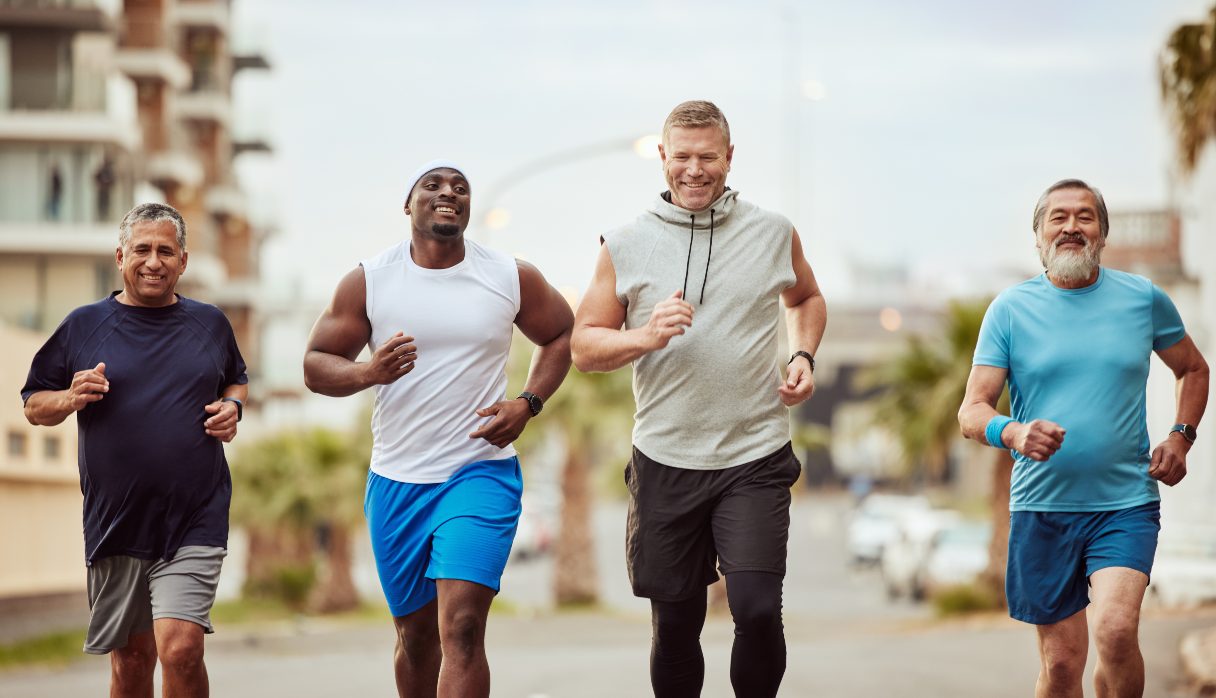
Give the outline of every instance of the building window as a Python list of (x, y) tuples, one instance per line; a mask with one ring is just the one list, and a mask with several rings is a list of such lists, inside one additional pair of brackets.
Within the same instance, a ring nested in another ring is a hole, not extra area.
[(7, 452), (10, 457), (23, 458), (26, 456), (27, 446), (27, 437), (25, 433), (14, 431), (9, 431), (7, 439)]
[(48, 461), (54, 462), (59, 460), (61, 452), (61, 439), (57, 436), (46, 436), (44, 439), (44, 458)]

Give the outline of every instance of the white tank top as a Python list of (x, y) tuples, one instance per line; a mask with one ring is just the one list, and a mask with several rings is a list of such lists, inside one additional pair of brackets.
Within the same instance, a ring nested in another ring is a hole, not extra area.
[(392, 384), (376, 386), (372, 421), (373, 445), (370, 469), (379, 475), (406, 483), (434, 483), (446, 481), (456, 470), (472, 462), (515, 456), (514, 447), (499, 448), (482, 439), (471, 439), (468, 435), (491, 419), (476, 415), (474, 411), (504, 399), (507, 382), (505, 369), (520, 301), (518, 270), (515, 258), (465, 239), (465, 259), (449, 269), (425, 269), (413, 263), (409, 239), (362, 263), (365, 275), (367, 315), (371, 325), (370, 348), (374, 349), (399, 331), (414, 337), (417, 350), (416, 368)]

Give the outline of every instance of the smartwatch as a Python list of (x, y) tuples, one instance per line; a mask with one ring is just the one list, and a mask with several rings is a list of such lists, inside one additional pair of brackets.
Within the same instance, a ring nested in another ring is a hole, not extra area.
[(231, 402), (235, 404), (237, 408), (237, 422), (240, 422), (243, 416), (243, 405), (242, 401), (236, 398), (228, 397), (223, 397), (220, 402)]
[(1192, 426), (1187, 424), (1175, 424), (1170, 428), (1170, 433), (1177, 432), (1181, 434), (1189, 443), (1193, 444), (1197, 437), (1196, 429)]
[(526, 399), (530, 411), (533, 416), (539, 415), (543, 408), (544, 404), (541, 398), (533, 393), (525, 391), (519, 395), (517, 399)]
[(787, 363), (788, 366), (795, 358), (802, 357), (806, 358), (808, 360), (812, 374), (814, 372), (816, 363), (814, 357), (810, 354), (808, 352), (799, 350), (794, 352)]

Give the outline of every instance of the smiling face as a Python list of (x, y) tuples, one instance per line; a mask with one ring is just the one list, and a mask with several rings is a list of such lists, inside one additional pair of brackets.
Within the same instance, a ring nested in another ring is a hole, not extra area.
[(439, 238), (448, 239), (457, 237), (466, 229), (470, 218), (471, 194), (469, 185), (463, 174), (454, 169), (440, 168), (429, 172), (419, 179), (410, 194), (404, 211), (412, 218), (414, 230)]
[(139, 221), (130, 225), (130, 239), (116, 251), (116, 262), (123, 276), (124, 290), (119, 301), (129, 305), (148, 307), (161, 307), (173, 304), (178, 300), (174, 293), (177, 281), (186, 268), (188, 254), (178, 244), (176, 227), (171, 220)]
[(1097, 273), (1105, 240), (1102, 234), (1098, 203), (1094, 194), (1086, 189), (1069, 187), (1051, 192), (1047, 198), (1040, 230), (1036, 243), (1042, 263), (1053, 281), (1074, 284), (1093, 279)]
[(690, 211), (701, 211), (707, 209), (725, 190), (726, 175), (729, 171), (733, 150), (722, 130), (714, 126), (692, 127), (677, 127), (670, 127), (664, 142), (659, 148), (667, 182), (674, 204)]

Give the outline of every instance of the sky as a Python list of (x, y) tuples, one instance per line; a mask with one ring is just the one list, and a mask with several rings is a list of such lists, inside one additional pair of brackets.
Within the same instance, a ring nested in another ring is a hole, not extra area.
[[(453, 159), (468, 169), (476, 221), (491, 202), (510, 213), (509, 225), (492, 231), (474, 223), (470, 236), (534, 262), (554, 285), (577, 294), (589, 281), (601, 233), (633, 220), (665, 187), (660, 164), (624, 146), (636, 137), (658, 133), (670, 108), (686, 99), (714, 100), (729, 119), (736, 151), (728, 184), (744, 197), (793, 219), (828, 302), (865, 296), (867, 278), (858, 268), (906, 266), (912, 277), (959, 295), (982, 295), (996, 270), (1038, 271), (1029, 222), (1034, 203), (1047, 184), (1077, 176), (1101, 188), (1112, 211), (1163, 207), (1170, 202), (1171, 143), (1156, 80), (1157, 55), (1174, 25), (1203, 18), (1210, 0), (1131, 0), (995, 3), (946, 0), (781, 3), (662, 0), (579, 3), (542, 0), (428, 3), (381, 0), (235, 0), (236, 47), (256, 46), (269, 57), (274, 70), (242, 72), (236, 84), (237, 130), (265, 135), (276, 149), (273, 157), (243, 156), (238, 169), (261, 214), (273, 220), (276, 233), (263, 248), (263, 272), (270, 286), (305, 304), (323, 304), (344, 272), (409, 234), (402, 208), (404, 182), (414, 167), (437, 156)], [(521, 178), (512, 174), (537, 159), (550, 164)]]

